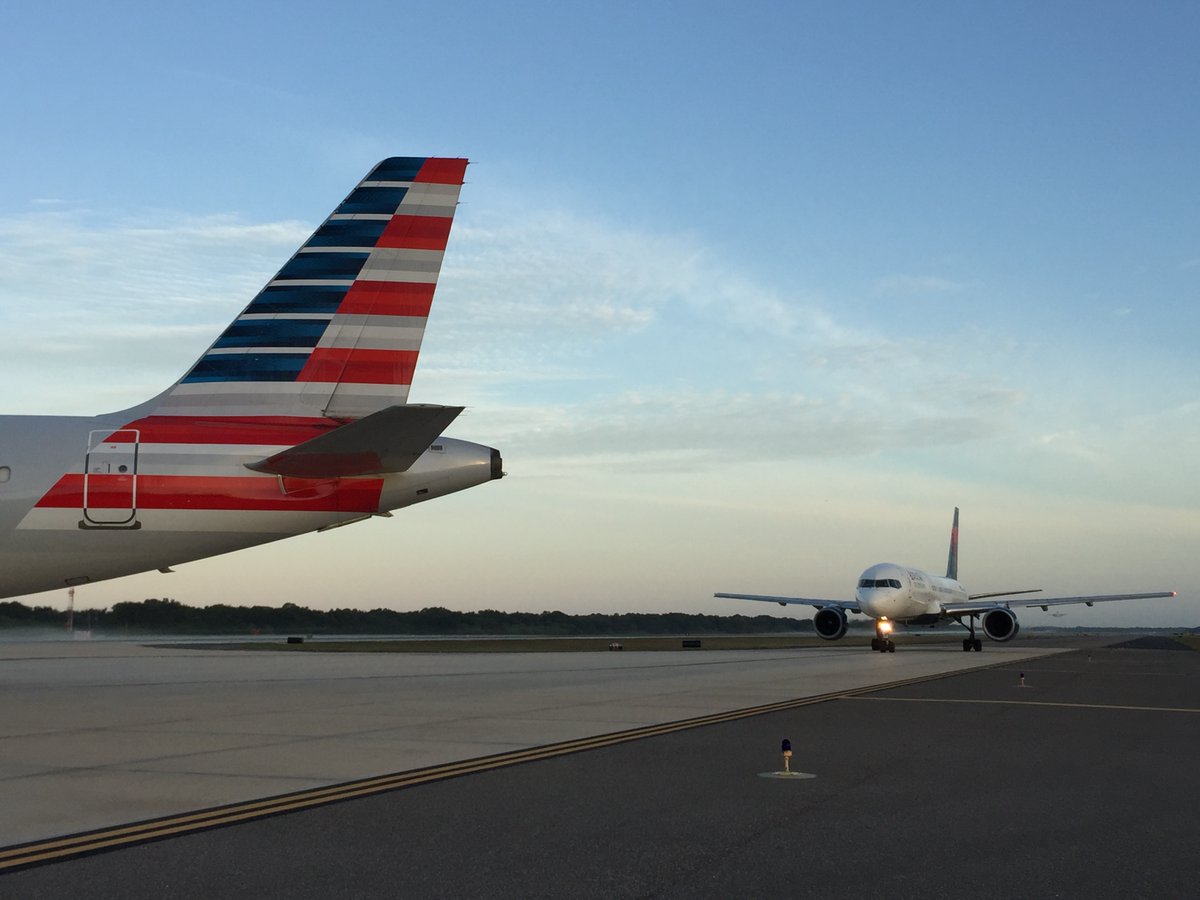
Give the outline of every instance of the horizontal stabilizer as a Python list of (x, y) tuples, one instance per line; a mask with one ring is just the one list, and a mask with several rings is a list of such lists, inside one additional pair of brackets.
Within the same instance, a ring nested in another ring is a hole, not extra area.
[(403, 472), (410, 468), (464, 408), (433, 405), (398, 405), (389, 407), (334, 429), (258, 462), (245, 464), (252, 470), (277, 475), (306, 478), (326, 478)]

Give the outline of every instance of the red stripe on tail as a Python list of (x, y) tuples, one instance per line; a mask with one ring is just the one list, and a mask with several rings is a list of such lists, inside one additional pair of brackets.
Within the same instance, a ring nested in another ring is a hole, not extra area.
[(362, 384), (410, 385), (412, 380), (418, 355), (416, 351), (367, 350), (346, 348), (315, 348), (296, 381)]
[(399, 283), (372, 281), (354, 281), (338, 309), (338, 314), (392, 315), (399, 316), (428, 317), (436, 285), (421, 283)]
[(428, 250), (445, 250), (452, 221), (449, 217), (427, 216), (394, 215), (376, 244), (377, 247)]
[(468, 159), (440, 158), (428, 158), (414, 178), (413, 183), (463, 184)]

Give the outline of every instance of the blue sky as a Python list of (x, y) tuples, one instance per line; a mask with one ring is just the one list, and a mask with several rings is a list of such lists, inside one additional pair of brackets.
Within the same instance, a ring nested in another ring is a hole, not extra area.
[(651, 3), (574, 4), (216, 3), (176, 10), (161, 4), (49, 3), (0, 13), (0, 105), (10, 138), (0, 150), (0, 319), (11, 348), (0, 359), (8, 412), (91, 414), (135, 404), (173, 382), (373, 163), (388, 155), (464, 155), (472, 158), (412, 399), (470, 406), (451, 433), (502, 449), (510, 478), (379, 521), (81, 590), (81, 606), (167, 595), (185, 601), (524, 609), (758, 612), (760, 606), (711, 600), (713, 590), (846, 597), (860, 569), (884, 559), (938, 569), (953, 506), (963, 507), (963, 579), (973, 591), (1038, 585), (1056, 593), (1178, 588), (1180, 600), (1023, 616), (1026, 623), (1200, 624), (1200, 363), (1200, 243), (1199, 8), (1190, 3)]

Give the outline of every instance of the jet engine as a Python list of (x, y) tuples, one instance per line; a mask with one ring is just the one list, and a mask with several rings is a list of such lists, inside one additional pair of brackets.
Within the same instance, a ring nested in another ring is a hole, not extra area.
[(841, 609), (836, 607), (825, 607), (820, 609), (814, 614), (813, 621), (815, 629), (819, 637), (828, 640), (834, 640), (842, 638), (847, 630), (847, 620), (845, 612)]
[(982, 628), (986, 636), (993, 641), (1004, 642), (1013, 639), (1019, 632), (1019, 624), (1015, 615), (1010, 609), (999, 607), (984, 613), (981, 619)]

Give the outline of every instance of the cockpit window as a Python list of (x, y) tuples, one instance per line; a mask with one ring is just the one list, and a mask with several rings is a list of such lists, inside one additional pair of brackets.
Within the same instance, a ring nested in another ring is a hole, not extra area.
[(865, 578), (860, 580), (859, 585), (860, 588), (876, 588), (880, 587), (901, 588), (902, 585), (898, 579), (867, 579)]

